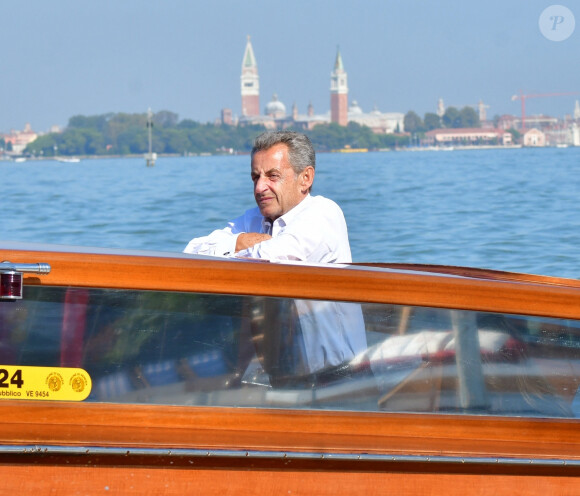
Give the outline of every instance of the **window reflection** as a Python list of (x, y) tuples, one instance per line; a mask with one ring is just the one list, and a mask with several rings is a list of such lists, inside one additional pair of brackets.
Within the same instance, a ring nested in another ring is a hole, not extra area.
[(254, 297), (247, 300), (247, 315), (251, 316), (250, 326), (251, 338), (246, 340), (249, 344), (246, 357), (250, 358), (254, 355), (262, 369), (267, 373), (267, 383), (275, 387), (314, 387), (328, 383), (352, 374), (348, 367), (353, 358), (367, 349), (365, 326), (360, 304), (342, 302)]
[(28, 287), (25, 300), (0, 303), (0, 361), (6, 365), (68, 366), (85, 368), (93, 380), (93, 390), (87, 401), (195, 405), (269, 407), (401, 412), (421, 412), (529, 416), (580, 417), (580, 331), (579, 321), (429, 308), (243, 296), (68, 288)]

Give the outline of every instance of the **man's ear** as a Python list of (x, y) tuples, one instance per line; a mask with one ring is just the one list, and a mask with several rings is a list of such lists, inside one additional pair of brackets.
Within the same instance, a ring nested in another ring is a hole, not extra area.
[(305, 193), (310, 190), (314, 180), (315, 173), (315, 169), (311, 166), (307, 166), (301, 173), (300, 183), (303, 191)]

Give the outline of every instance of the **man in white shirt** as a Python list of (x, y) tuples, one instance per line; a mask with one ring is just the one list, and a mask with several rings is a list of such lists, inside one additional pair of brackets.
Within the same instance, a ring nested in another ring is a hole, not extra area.
[(254, 186), (254, 196), (258, 206), (247, 211), (243, 215), (228, 223), (226, 228), (212, 232), (209, 236), (193, 239), (183, 252), (218, 256), (233, 256), (258, 258), (272, 260), (293, 260), (316, 263), (347, 263), (352, 262), (346, 223), (340, 207), (331, 200), (320, 196), (311, 196), (310, 191), (315, 177), (315, 153), (309, 139), (304, 134), (283, 131), (262, 133), (256, 140), (252, 152), (251, 175)]
[[(315, 173), (315, 153), (309, 138), (303, 134), (287, 131), (265, 132), (256, 138), (251, 156), (251, 174), (257, 206), (229, 223), (224, 229), (214, 231), (209, 236), (192, 239), (183, 252), (225, 257), (248, 257), (279, 261), (299, 261), (311, 263), (348, 263), (352, 261), (345, 218), (339, 206), (327, 198), (310, 195)], [(366, 339), (360, 306), (356, 304), (295, 300), (295, 309), (300, 325), (295, 356), (300, 355), (292, 367), (280, 364), (284, 369), (293, 367), (294, 371), (280, 370), (278, 374), (310, 374), (344, 363), (366, 348)], [(281, 327), (292, 327), (284, 323)]]

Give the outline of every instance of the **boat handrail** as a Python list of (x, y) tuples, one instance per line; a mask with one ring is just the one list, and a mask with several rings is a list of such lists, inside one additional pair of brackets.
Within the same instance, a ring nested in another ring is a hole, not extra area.
[(174, 257), (117, 255), (40, 251), (13, 251), (0, 249), (0, 259), (9, 259), (16, 263), (25, 263), (35, 258), (44, 260), (51, 265), (51, 273), (41, 278), (25, 275), (24, 285), (64, 286), (129, 289), (250, 295), (408, 305), (574, 319), (580, 319), (580, 288), (572, 285), (559, 285), (534, 281), (482, 279), (433, 273), (390, 270), (374, 270), (368, 267), (340, 268), (245, 262), (233, 262), (229, 260)]

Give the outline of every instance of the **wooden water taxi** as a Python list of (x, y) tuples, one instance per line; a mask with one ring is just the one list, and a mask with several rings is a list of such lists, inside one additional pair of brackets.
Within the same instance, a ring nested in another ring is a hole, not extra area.
[[(580, 282), (573, 280), (462, 268), (403, 265), (302, 266), (173, 254), (0, 243), (0, 358), (0, 477), (5, 491), (41, 494), (296, 494), (515, 495), (575, 494), (580, 483)], [(277, 368), (288, 347), (299, 349), (281, 333), (296, 324), (297, 302), (307, 302), (312, 314), (335, 306), (362, 312), (365, 345), (345, 362), (308, 373)]]

